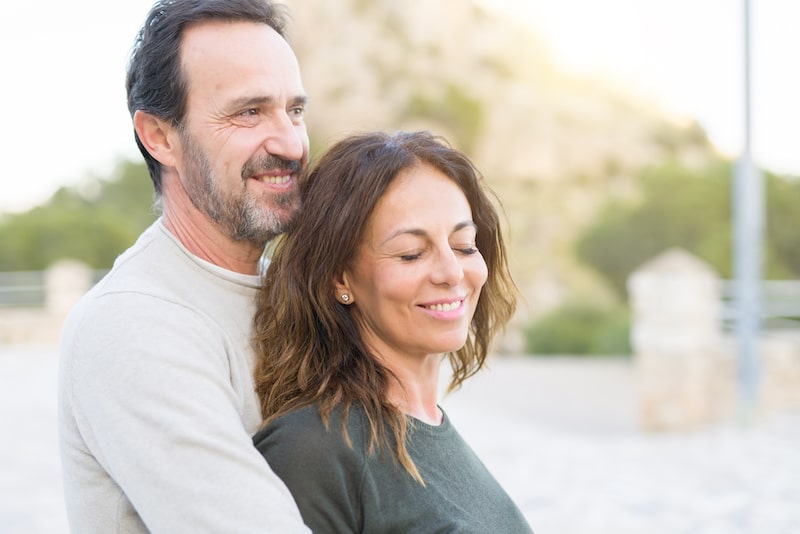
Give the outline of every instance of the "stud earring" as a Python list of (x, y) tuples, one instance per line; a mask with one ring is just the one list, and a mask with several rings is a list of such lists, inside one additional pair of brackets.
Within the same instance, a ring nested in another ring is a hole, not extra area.
[(343, 303), (345, 303), (349, 302), (350, 298), (348, 294), (347, 293), (343, 293), (341, 296), (341, 299)]

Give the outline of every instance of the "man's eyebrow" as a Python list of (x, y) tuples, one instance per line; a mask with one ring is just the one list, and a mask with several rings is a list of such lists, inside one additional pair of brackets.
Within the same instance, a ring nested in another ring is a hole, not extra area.
[[(275, 98), (271, 96), (255, 96), (253, 97), (243, 97), (237, 98), (231, 101), (230, 106), (232, 108), (240, 108), (253, 107), (274, 104)], [(308, 97), (305, 95), (298, 95), (289, 100), (289, 106), (306, 105), (308, 101)]]
[(298, 95), (291, 99), (290, 102), (291, 106), (301, 105), (305, 106), (308, 102), (309, 99), (307, 95)]

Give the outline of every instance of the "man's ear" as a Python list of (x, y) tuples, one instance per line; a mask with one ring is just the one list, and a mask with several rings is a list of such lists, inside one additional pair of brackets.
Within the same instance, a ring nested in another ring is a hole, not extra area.
[(349, 279), (349, 274), (346, 272), (342, 272), (334, 278), (334, 288), (336, 300), (348, 305), (354, 303), (354, 296), (351, 290)]
[(145, 111), (138, 110), (134, 113), (133, 120), (133, 125), (140, 141), (150, 154), (154, 158), (163, 165), (170, 167), (175, 166), (176, 158), (175, 151), (176, 147), (173, 141), (174, 128), (166, 122), (159, 118)]

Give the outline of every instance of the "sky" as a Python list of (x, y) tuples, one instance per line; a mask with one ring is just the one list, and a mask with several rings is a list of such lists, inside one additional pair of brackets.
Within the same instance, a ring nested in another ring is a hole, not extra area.
[[(0, 64), (4, 81), (0, 85), (0, 98), (4, 103), (0, 146), (3, 164), (0, 212), (19, 211), (45, 201), (60, 186), (76, 184), (89, 174), (106, 175), (120, 159), (139, 158), (125, 104), (124, 79), (125, 63), (133, 39), (151, 4), (151, 0), (127, 0), (118, 3), (105, 0), (40, 0), (36, 2), (12, 2), (5, 7), (0, 27)], [(742, 152), (744, 144), (743, 0), (478, 0), (489, 7), (534, 27), (547, 41), (557, 62), (576, 74), (606, 77), (681, 119), (695, 118), (706, 130), (719, 150), (733, 158)], [(800, 46), (800, 0), (751, 0), (751, 68), (752, 150), (756, 163), (774, 172), (800, 175), (800, 71), (793, 63)]]
[[(525, 0), (481, 0), (535, 27), (546, 38), (559, 64), (579, 74), (600, 75), (615, 80), (618, 85), (645, 97), (676, 117), (696, 119), (707, 131), (712, 141), (721, 152), (732, 157), (740, 156), (745, 146), (745, 89), (744, 0)], [(750, 85), (751, 149), (758, 165), (778, 173), (800, 175), (800, 72), (794, 59), (800, 50), (800, 0), (750, 0)], [(519, 10), (521, 5), (530, 6), (526, 13)]]

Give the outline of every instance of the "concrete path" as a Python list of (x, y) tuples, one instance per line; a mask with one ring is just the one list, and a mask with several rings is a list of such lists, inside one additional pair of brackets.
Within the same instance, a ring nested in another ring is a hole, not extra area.
[[(681, 434), (645, 434), (637, 431), (633, 376), (629, 363), (623, 360), (496, 358), (489, 369), (474, 377), (461, 389), (441, 402), (456, 426), (520, 506), (538, 534), (681, 534), (800, 534), (800, 413), (783, 413), (746, 428), (732, 423)], [(0, 534), (66, 534), (55, 426), (57, 354), (53, 347), (0, 347)]]
[(520, 506), (537, 533), (578, 534), (800, 534), (800, 413), (783, 413), (748, 427), (731, 423), (687, 433), (646, 434), (636, 430), (633, 372), (628, 362), (618, 360), (508, 359), (496, 361), (492, 370), (476, 377), (464, 389), (443, 403), (457, 427)]

